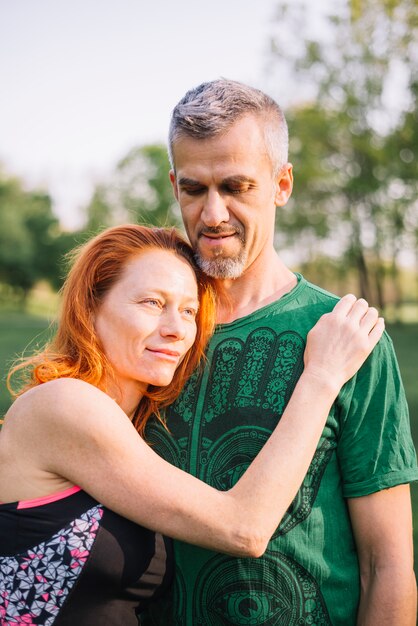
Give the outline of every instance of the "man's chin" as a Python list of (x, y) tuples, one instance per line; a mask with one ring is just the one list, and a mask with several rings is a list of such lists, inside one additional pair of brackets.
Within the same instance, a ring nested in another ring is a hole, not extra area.
[(242, 257), (238, 258), (220, 257), (210, 259), (204, 258), (201, 254), (196, 254), (196, 260), (201, 270), (211, 277), (217, 279), (235, 279), (241, 276), (245, 268), (246, 259)]

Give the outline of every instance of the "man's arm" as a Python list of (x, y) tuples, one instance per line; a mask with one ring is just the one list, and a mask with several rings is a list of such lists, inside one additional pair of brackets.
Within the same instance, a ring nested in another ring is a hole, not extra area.
[(412, 518), (409, 485), (400, 485), (395, 487), (377, 492), (366, 496), (348, 499), (348, 505), (359, 557), (361, 584), (361, 595), (357, 626), (416, 626), (416, 599), (417, 591), (413, 565)]

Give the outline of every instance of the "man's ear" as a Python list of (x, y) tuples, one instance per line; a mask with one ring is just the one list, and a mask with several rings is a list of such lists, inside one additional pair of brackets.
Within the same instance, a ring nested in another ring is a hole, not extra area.
[(284, 206), (287, 202), (291, 195), (293, 188), (293, 167), (291, 163), (287, 163), (278, 173), (276, 179), (275, 206)]
[(178, 188), (175, 173), (173, 169), (171, 169), (169, 173), (170, 180), (176, 200), (178, 201)]

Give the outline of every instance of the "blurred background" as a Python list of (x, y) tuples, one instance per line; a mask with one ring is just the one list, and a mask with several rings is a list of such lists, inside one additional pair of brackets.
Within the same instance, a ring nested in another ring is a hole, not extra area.
[[(5, 413), (11, 401), (4, 379), (15, 356), (37, 349), (46, 341), (59, 307), (58, 291), (66, 271), (64, 254), (100, 229), (113, 224), (136, 221), (181, 227), (180, 215), (169, 185), (166, 140), (171, 110), (189, 88), (221, 76), (245, 82), (269, 93), (283, 106), (290, 131), (290, 161), (294, 164), (295, 184), (292, 200), (277, 213), (276, 246), (285, 261), (312, 281), (340, 295), (350, 291), (376, 305), (384, 315), (397, 353), (409, 401), (413, 438), (418, 445), (418, 113), (418, 0), (257, 0), (256, 4), (239, 0), (215, 0), (201, 5), (191, 0), (140, 2), (136, 0), (13, 0), (0, 0), (0, 241), (0, 412)], [(418, 562), (418, 488), (413, 486), (416, 558)]]

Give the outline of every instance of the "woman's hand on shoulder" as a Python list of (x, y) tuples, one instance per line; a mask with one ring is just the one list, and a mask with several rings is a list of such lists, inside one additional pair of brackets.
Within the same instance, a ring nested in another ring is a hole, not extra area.
[(305, 363), (305, 371), (330, 383), (340, 387), (352, 377), (358, 370), (372, 351), (384, 332), (385, 327), (383, 318), (379, 317), (378, 311), (373, 307), (369, 307), (367, 301), (361, 298), (357, 299), (353, 294), (348, 294), (339, 300), (331, 312), (323, 315), (309, 333), (304, 357)]

